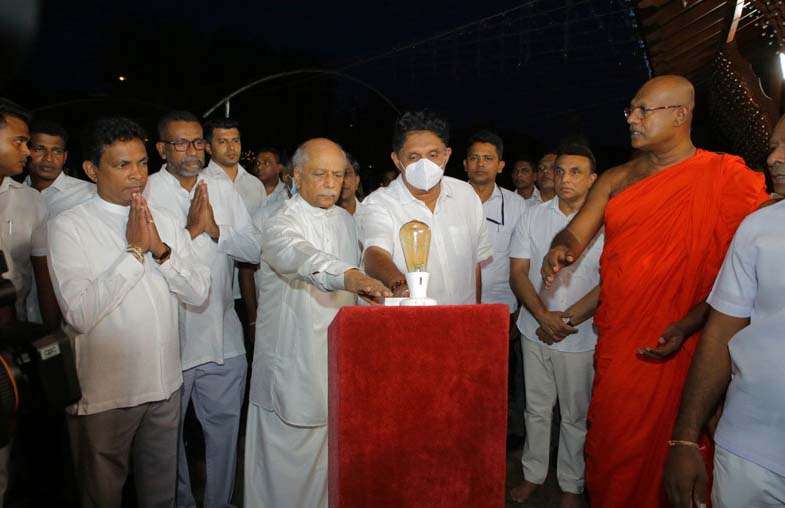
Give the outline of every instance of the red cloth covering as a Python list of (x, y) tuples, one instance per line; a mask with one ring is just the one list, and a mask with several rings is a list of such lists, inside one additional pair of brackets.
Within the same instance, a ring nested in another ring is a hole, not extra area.
[(595, 318), (599, 339), (595, 355), (595, 380), (588, 418), (589, 426), (585, 448), (587, 461), (587, 487), (592, 507), (650, 507), (667, 506), (662, 482), (664, 465), (685, 379), (698, 339), (696, 335), (686, 340), (679, 352), (664, 361), (647, 360), (635, 354), (639, 348), (656, 346), (659, 337), (669, 325), (685, 316), (688, 311), (707, 297), (733, 235), (741, 220), (767, 199), (763, 175), (749, 170), (741, 158), (699, 150), (695, 156), (634, 184), (611, 199), (605, 210), (605, 244), (601, 262), (601, 284), (600, 305)]
[(338, 313), (329, 330), (329, 505), (333, 508), (364, 508), (370, 506), (402, 508), (447, 507), (497, 508), (504, 505), (506, 464), (508, 310), (505, 305), (477, 305), (422, 307), (345, 307)]

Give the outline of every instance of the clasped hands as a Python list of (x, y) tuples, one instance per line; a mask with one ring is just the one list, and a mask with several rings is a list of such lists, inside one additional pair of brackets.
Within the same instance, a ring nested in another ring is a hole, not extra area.
[(145, 199), (139, 194), (133, 194), (132, 196), (129, 215), (126, 228), (126, 237), (128, 247), (138, 251), (142, 254), (147, 252), (151, 252), (155, 258), (159, 258), (165, 254), (167, 248), (161, 240), (151, 213)]
[(192, 239), (194, 239), (203, 233), (207, 233), (213, 240), (217, 242), (220, 236), (220, 230), (215, 221), (212, 207), (210, 203), (206, 182), (202, 181), (197, 184), (188, 213), (186, 227)]

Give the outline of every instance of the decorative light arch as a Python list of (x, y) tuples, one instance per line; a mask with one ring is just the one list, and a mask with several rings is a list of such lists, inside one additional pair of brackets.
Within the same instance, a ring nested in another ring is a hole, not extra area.
[(203, 118), (207, 118), (211, 114), (223, 104), (225, 117), (229, 117), (231, 100), (238, 95), (263, 83), (295, 75), (308, 74), (332, 75), (358, 84), (371, 91), (386, 103), (400, 116), (400, 111), (391, 100), (375, 87), (357, 78), (339, 71), (326, 69), (312, 68), (306, 68), (269, 75), (254, 81), (234, 91), (220, 100), (203, 114)]

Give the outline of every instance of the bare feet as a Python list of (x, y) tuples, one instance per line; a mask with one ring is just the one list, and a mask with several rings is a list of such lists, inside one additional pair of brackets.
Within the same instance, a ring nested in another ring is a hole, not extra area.
[(561, 508), (583, 508), (582, 495), (567, 492), (563, 492), (561, 499)]
[(524, 480), (521, 484), (517, 486), (510, 490), (510, 497), (513, 502), (518, 503), (522, 503), (526, 502), (531, 495), (540, 487), (540, 485)]

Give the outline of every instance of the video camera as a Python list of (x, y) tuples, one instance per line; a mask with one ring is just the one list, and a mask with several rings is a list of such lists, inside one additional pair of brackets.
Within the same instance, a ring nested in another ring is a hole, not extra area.
[[(47, 335), (43, 326), (33, 323), (15, 321), (0, 325), (0, 448), (9, 442), (8, 423), (12, 417), (20, 411), (35, 410), (53, 410), (60, 411), (81, 399), (81, 392), (76, 371), (73, 351), (69, 337), (62, 330)], [(10, 280), (0, 278), (0, 308), (9, 308), (15, 313), (16, 292)], [(5, 274), (8, 269), (4, 253), (0, 249), (0, 274)]]

